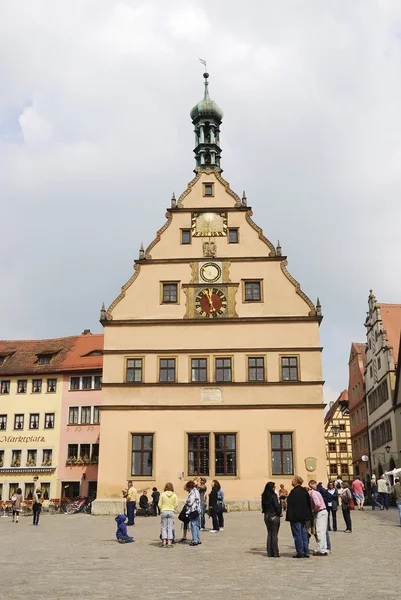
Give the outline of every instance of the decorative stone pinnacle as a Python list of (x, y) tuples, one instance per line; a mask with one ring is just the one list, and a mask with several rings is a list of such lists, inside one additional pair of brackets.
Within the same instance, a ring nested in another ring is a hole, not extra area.
[(322, 315), (321, 306), (320, 300), (319, 297), (317, 297), (316, 308), (317, 315), (320, 316)]
[(242, 199), (242, 206), (247, 206), (247, 198), (245, 193), (245, 189), (243, 192)]
[(140, 247), (139, 254), (139, 259), (144, 259), (145, 257), (145, 253), (143, 244), (142, 242)]
[(278, 256), (281, 256), (282, 254), (282, 249), (280, 244), (280, 240), (278, 240), (278, 243), (276, 248), (276, 252)]
[(106, 318), (106, 314), (105, 303), (103, 302), (101, 307), (100, 316), (100, 321), (105, 320)]
[(177, 207), (176, 196), (175, 198), (175, 194), (174, 191), (171, 199), (171, 208), (175, 208)]

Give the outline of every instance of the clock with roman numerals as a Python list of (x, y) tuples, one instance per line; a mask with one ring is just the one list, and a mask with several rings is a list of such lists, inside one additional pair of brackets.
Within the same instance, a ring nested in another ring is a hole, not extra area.
[(220, 317), (224, 315), (227, 309), (227, 299), (223, 291), (217, 288), (205, 288), (200, 291), (196, 297), (195, 302), (195, 309), (197, 314), (203, 317), (212, 319)]

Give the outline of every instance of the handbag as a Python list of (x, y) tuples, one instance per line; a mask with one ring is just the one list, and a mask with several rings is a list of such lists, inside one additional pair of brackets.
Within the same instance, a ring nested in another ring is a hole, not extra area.
[(190, 512), (189, 516), (189, 520), (194, 520), (198, 519), (200, 515), (199, 511), (195, 510), (191, 512)]
[(184, 523), (189, 522), (189, 518), (187, 515), (187, 507), (185, 504), (178, 515), (178, 519)]

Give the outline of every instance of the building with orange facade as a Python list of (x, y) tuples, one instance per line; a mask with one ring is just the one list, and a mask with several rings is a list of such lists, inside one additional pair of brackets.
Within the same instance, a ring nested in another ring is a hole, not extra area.
[(323, 421), (322, 366), (319, 327), (322, 318), (320, 304), (312, 302), (289, 272), (280, 245), (274, 246), (255, 222), (245, 194), (237, 195), (222, 176), (220, 132), (223, 112), (209, 96), (206, 72), (204, 98), (190, 111), (195, 133), (195, 176), (178, 198), (173, 195), (164, 224), (146, 249), (141, 247), (132, 274), (108, 309), (102, 307), (101, 320), (104, 327), (103, 385), (101, 410), (98, 494), (92, 512), (99, 514), (113, 513), (122, 509), (121, 491), (132, 478), (137, 489), (163, 488), (166, 482), (171, 481), (180, 497), (184, 497), (184, 482), (198, 475), (221, 480), (229, 504), (239, 509), (260, 508), (260, 492), (269, 479), (290, 488), (293, 473), (322, 481), (327, 476)]
[(350, 352), (349, 363), (349, 379), (348, 390), (350, 421), (350, 425), (354, 473), (366, 481), (370, 474), (370, 465), (369, 461), (370, 457), (366, 403), (365, 386), (365, 369), (366, 365), (365, 344), (357, 343), (352, 343)]

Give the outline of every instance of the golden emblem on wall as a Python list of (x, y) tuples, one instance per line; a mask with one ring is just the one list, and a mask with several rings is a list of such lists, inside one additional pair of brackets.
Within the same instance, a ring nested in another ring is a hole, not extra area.
[(227, 213), (219, 213), (207, 212), (205, 213), (196, 213), (192, 214), (192, 237), (217, 237), (226, 236), (227, 232)]
[(307, 471), (312, 472), (316, 470), (317, 459), (313, 457), (307, 457), (309, 458), (305, 458), (305, 466)]

